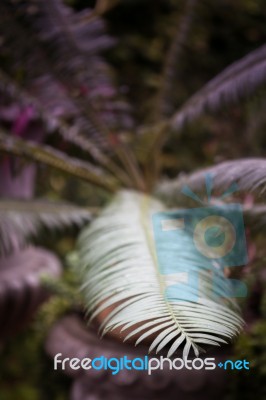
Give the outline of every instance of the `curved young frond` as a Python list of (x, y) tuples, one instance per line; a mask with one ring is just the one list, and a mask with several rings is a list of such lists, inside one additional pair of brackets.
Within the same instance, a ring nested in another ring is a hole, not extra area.
[(52, 229), (61, 229), (71, 225), (80, 225), (92, 219), (93, 213), (88, 209), (76, 206), (66, 203), (54, 202), (43, 200), (27, 200), (1, 199), (0, 202), (0, 254), (6, 254), (22, 248), (30, 237), (36, 236), (41, 227)]
[(264, 45), (228, 67), (208, 83), (188, 100), (180, 110), (178, 110), (171, 120), (171, 125), (174, 130), (179, 130), (187, 121), (190, 122), (194, 120), (206, 111), (214, 112), (249, 95), (266, 81), (266, 45)]
[[(105, 309), (109, 310), (99, 329), (104, 334), (116, 329), (127, 332), (126, 340), (133, 336), (137, 344), (144, 340), (150, 340), (150, 351), (167, 348), (169, 357), (181, 346), (183, 346), (183, 354), (186, 358), (192, 349), (197, 356), (201, 344), (219, 345), (229, 340), (237, 334), (242, 325), (234, 300), (226, 301), (221, 297), (228, 288), (228, 281), (224, 280), (220, 287), (212, 289), (212, 278), (209, 270), (214, 268), (210, 264), (205, 265), (195, 251), (188, 234), (181, 235), (175, 244), (176, 253), (174, 255), (177, 263), (174, 276), (162, 270), (157, 258), (152, 225), (152, 216), (166, 209), (161, 203), (151, 197), (133, 192), (120, 192), (116, 198), (91, 225), (83, 230), (78, 242), (78, 253), (79, 259), (77, 270), (80, 274), (87, 310), (92, 319), (100, 315)], [(183, 301), (180, 292), (176, 292), (177, 300), (166, 295), (166, 290), (176, 284), (176, 275), (184, 271), (185, 265), (193, 278), (186, 289), (188, 294), (198, 294), (197, 300)], [(169, 256), (173, 243), (167, 243), (165, 250)], [(200, 279), (200, 288), (195, 284), (197, 275)]]

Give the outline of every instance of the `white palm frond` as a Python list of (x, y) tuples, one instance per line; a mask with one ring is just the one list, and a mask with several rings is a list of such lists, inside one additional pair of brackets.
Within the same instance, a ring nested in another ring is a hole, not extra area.
[[(91, 225), (83, 230), (78, 242), (78, 266), (88, 313), (92, 319), (96, 317), (106, 308), (111, 307), (111, 311), (101, 324), (100, 330), (104, 334), (118, 328), (122, 331), (130, 330), (125, 340), (133, 336), (137, 338), (136, 344), (147, 339), (151, 340), (149, 351), (156, 350), (156, 352), (168, 347), (168, 358), (181, 346), (183, 346), (183, 354), (186, 358), (192, 349), (197, 356), (201, 349), (200, 344), (206, 344), (219, 345), (233, 338), (240, 330), (243, 322), (238, 313), (238, 308), (234, 299), (226, 300), (222, 299), (222, 295), (228, 290), (228, 280), (224, 280), (212, 293), (212, 278), (209, 270), (210, 266), (199, 268), (201, 260), (191, 246), (191, 242), (185, 233), (176, 244), (179, 255), (178, 265), (182, 264), (191, 269), (191, 274), (200, 276), (199, 301), (176, 301), (165, 295), (168, 284), (173, 285), (175, 281), (173, 276), (162, 274), (157, 259), (152, 224), (152, 215), (166, 210), (164, 205), (155, 199), (135, 192), (124, 191), (119, 193), (114, 200)], [(187, 289), (192, 295), (198, 289), (192, 284)], [(171, 251), (167, 247), (166, 252)]]

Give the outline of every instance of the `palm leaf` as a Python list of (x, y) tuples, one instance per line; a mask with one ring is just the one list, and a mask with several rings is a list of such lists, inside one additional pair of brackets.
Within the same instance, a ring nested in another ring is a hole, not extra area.
[(168, 182), (164, 182), (159, 185), (156, 190), (156, 195), (163, 199), (168, 199), (169, 203), (176, 205), (185, 198), (181, 191), (184, 186), (189, 186), (192, 191), (201, 192), (205, 190), (205, 182), (206, 174), (210, 174), (213, 179), (213, 190), (217, 190), (222, 194), (222, 190), (227, 190), (232, 184), (236, 184), (236, 189), (247, 192), (255, 192), (264, 193), (266, 188), (266, 160), (261, 158), (248, 158), (246, 159), (242, 159), (224, 162), (217, 165), (199, 170), (188, 175), (183, 175), (179, 178)]
[[(12, 100), (19, 100), (24, 107), (34, 106), (35, 116), (41, 121), (48, 132), (56, 132), (67, 142), (71, 143), (85, 151), (98, 163), (114, 174), (116, 178), (128, 186), (130, 186), (130, 180), (125, 172), (108, 157), (89, 137), (89, 133), (87, 130), (89, 122), (88, 120), (84, 121), (76, 116), (76, 121), (70, 127), (65, 121), (54, 114), (53, 110), (59, 106), (62, 107), (71, 115), (70, 109), (73, 113), (73, 106), (66, 94), (61, 97), (58, 95), (59, 89), (56, 85), (56, 82), (53, 81), (48, 77), (43, 81), (42, 86), (46, 86), (46, 91), (48, 91), (44, 97), (38, 89), (38, 95), (34, 97), (31, 96), (21, 88), (10, 78), (3, 72), (0, 69), (0, 91)], [(53, 99), (52, 104), (48, 107), (46, 98)]]
[(0, 254), (7, 254), (14, 250), (20, 249), (27, 242), (28, 238), (36, 235), (42, 226), (50, 229), (61, 228), (72, 225), (81, 225), (92, 218), (92, 213), (87, 209), (79, 207), (66, 203), (59, 203), (42, 200), (29, 200), (25, 201), (21, 200), (2, 200), (0, 202)]
[[(87, 117), (94, 129), (94, 139), (101, 137), (106, 140), (108, 149), (111, 143), (105, 135), (106, 130), (114, 131), (118, 128), (126, 129), (132, 126), (131, 110), (127, 103), (120, 98), (119, 93), (113, 81), (111, 69), (99, 54), (103, 51), (113, 46), (115, 40), (106, 33), (105, 24), (103, 20), (95, 15), (92, 10), (88, 9), (78, 12), (66, 6), (62, 0), (39, 0), (37, 15), (32, 18), (30, 14), (25, 15), (33, 26), (41, 42), (48, 47), (49, 55), (53, 57), (53, 64), (59, 80), (63, 81), (67, 87), (72, 87), (68, 94), (74, 102)], [(63, 59), (69, 61), (61, 63)]]
[(96, 167), (88, 162), (68, 156), (64, 153), (46, 145), (39, 145), (31, 141), (26, 141), (7, 134), (0, 128), (0, 152), (4, 152), (10, 154), (22, 157), (28, 158), (35, 161), (40, 162), (58, 169), (65, 172), (73, 175), (102, 188), (113, 191), (115, 190), (115, 181), (98, 167)]
[[(101, 20), (87, 21), (84, 14), (76, 15), (59, 1), (52, 2), (53, 7), (44, 1), (34, 5), (37, 16), (28, 11), (27, 3), (17, 8), (8, 0), (0, 4), (0, 31), (4, 38), (5, 50), (12, 61), (11, 65), (26, 72), (23, 84), (17, 85), (17, 69), (8, 68), (5, 72), (0, 72), (0, 88), (3, 93), (8, 93), (11, 98), (33, 106), (36, 113), (48, 131), (56, 131), (66, 140), (74, 144), (90, 154), (95, 161), (113, 173), (126, 185), (129, 181), (125, 172), (110, 159), (105, 153), (110, 152), (109, 129), (104, 129), (104, 137), (102, 137), (102, 116), (101, 111), (107, 116), (114, 115), (121, 121), (127, 119), (117, 109), (113, 98), (108, 94), (116, 92), (110, 79), (110, 72), (104, 62), (94, 53), (83, 51), (78, 45), (80, 36), (82, 31), (83, 42), (96, 47), (96, 53), (98, 35), (103, 38), (104, 25)], [(92, 101), (94, 105), (100, 102), (101, 108), (98, 119), (93, 111), (87, 115)], [(43, 48), (44, 44), (50, 44), (54, 50), (55, 59), (51, 60), (50, 49)], [(88, 93), (93, 97), (86, 102), (86, 95), (82, 95), (82, 91)], [(113, 113), (108, 109), (110, 105), (114, 106)], [(126, 107), (122, 105), (123, 113), (127, 114)], [(130, 127), (130, 123), (123, 125), (123, 129)], [(108, 127), (113, 129), (113, 126), (108, 119)], [(81, 72), (77, 66), (81, 64)], [(99, 149), (104, 146), (104, 152)], [(67, 29), (68, 23), (72, 27)], [(78, 75), (80, 81), (76, 81)], [(104, 107), (102, 100), (104, 96)]]
[(159, 95), (159, 116), (170, 116), (174, 110), (173, 99), (173, 94), (176, 89), (174, 83), (176, 82), (184, 50), (186, 44), (193, 24), (196, 6), (198, 1), (196, 0), (188, 0), (186, 3), (186, 8), (179, 24), (176, 32), (173, 39), (171, 46), (167, 55), (163, 73), (162, 86)]
[(266, 44), (228, 67), (190, 98), (178, 112), (172, 117), (171, 124), (172, 128), (176, 130), (180, 129), (186, 121), (191, 121), (198, 117), (206, 111), (216, 112), (223, 107), (232, 103), (237, 102), (241, 98), (248, 96), (264, 83), (266, 79)]
[[(90, 226), (84, 229), (78, 241), (79, 271), (88, 312), (93, 319), (98, 316), (104, 310), (111, 307), (111, 311), (102, 323), (100, 329), (105, 334), (114, 328), (129, 331), (126, 340), (132, 336), (137, 338), (137, 344), (155, 334), (156, 338), (151, 342), (150, 350), (159, 351), (167, 346), (169, 349), (168, 356), (172, 355), (180, 346), (184, 345), (183, 357), (187, 357), (192, 348), (197, 355), (200, 349), (199, 345), (209, 343), (216, 345), (223, 341), (236, 335), (242, 325), (242, 321), (238, 314), (235, 302), (232, 300), (227, 303), (219, 298), (214, 300), (210, 291), (211, 275), (204, 269), (200, 270), (192, 265), (202, 265), (200, 261), (196, 256), (186, 235), (180, 239), (178, 245), (179, 257), (187, 266), (191, 267), (191, 273), (200, 273), (202, 285), (198, 302), (177, 302), (165, 297), (165, 290), (168, 284), (174, 284), (174, 278), (160, 273), (154, 245), (151, 218), (152, 214), (164, 210), (164, 206), (156, 200), (147, 196), (133, 192), (123, 192), (118, 194), (116, 198)], [(187, 288), (189, 293), (195, 293), (196, 288), (192, 285)], [(216, 291), (224, 293), (225, 287), (219, 287)]]
[[(104, 48), (108, 47), (113, 41), (109, 36), (105, 35), (105, 27), (103, 21), (92, 16), (91, 10), (76, 13), (59, 0), (39, 1), (37, 5), (30, 0), (15, 6), (10, 0), (5, 0), (0, 5), (0, 32), (4, 38), (4, 49), (10, 60), (11, 68), (6, 68), (5, 74), (10, 76), (13, 88), (19, 69), (25, 74), (22, 86), (25, 94), (31, 93), (28, 99), (40, 113), (41, 119), (45, 121), (49, 128), (53, 127), (67, 140), (87, 151), (97, 162), (116, 175), (118, 179), (128, 186), (132, 186), (125, 171), (116, 164), (106, 153), (120, 154), (122, 152), (126, 155), (130, 153), (130, 149), (126, 149), (115, 133), (120, 129), (131, 129), (133, 125), (130, 107), (121, 97), (113, 82), (111, 70), (98, 53)], [(17, 91), (19, 100), (23, 97), (19, 87)], [(1, 86), (5, 85), (5, 78)]]
[[(118, 98), (118, 93), (111, 78), (111, 72), (107, 65), (98, 55), (101, 46), (109, 48), (114, 40), (102, 33), (105, 31), (103, 21), (98, 19), (89, 9), (80, 13), (75, 13), (60, 0), (40, 0), (37, 18), (34, 17), (33, 22), (39, 32), (41, 40), (48, 46), (55, 58), (53, 64), (59, 80), (67, 87), (71, 87), (69, 95), (85, 117), (92, 125), (97, 135), (106, 141), (105, 151), (111, 151), (117, 155), (125, 168), (136, 182), (137, 187), (143, 189), (144, 187), (133, 153), (120, 139), (118, 134), (112, 133), (125, 129), (132, 128), (132, 120), (130, 116), (130, 109), (125, 102)], [(62, 63), (61, 59), (68, 59), (68, 63)]]
[[(132, 125), (132, 119), (130, 115), (130, 110), (118, 95), (118, 91), (114, 85), (110, 68), (100, 55), (102, 51), (113, 45), (114, 39), (106, 34), (104, 21), (99, 18), (89, 9), (78, 12), (67, 6), (61, 0), (35, 1), (27, 0), (15, 5), (9, 0), (3, 0), (0, 5), (1, 13), (0, 17), (1, 25), (0, 29), (4, 36), (7, 50), (14, 64), (18, 62), (23, 70), (26, 69), (27, 82), (31, 82), (33, 78), (44, 76), (50, 73), (58, 82), (62, 82), (73, 102), (85, 112), (95, 139), (102, 134), (103, 120), (113, 131), (118, 124), (124, 129)], [(96, 114), (100, 113), (100, 119)]]

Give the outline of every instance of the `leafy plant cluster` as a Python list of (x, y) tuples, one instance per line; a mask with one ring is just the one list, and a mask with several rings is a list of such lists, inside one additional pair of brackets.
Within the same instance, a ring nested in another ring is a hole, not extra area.
[[(43, 201), (2, 201), (0, 208), (1, 252), (3, 258), (13, 251), (22, 249), (26, 239), (34, 234), (41, 225), (51, 228), (93, 220), (82, 232), (77, 247), (77, 269), (88, 315), (99, 318), (100, 330), (105, 333), (118, 329), (127, 332), (127, 338), (134, 336), (137, 342), (152, 337), (151, 350), (169, 348), (169, 357), (182, 345), (184, 357), (192, 351), (197, 355), (204, 345), (219, 345), (234, 338), (243, 327), (237, 303), (214, 299), (207, 294), (211, 276), (203, 273), (204, 286), (202, 303), (174, 304), (164, 297), (165, 281), (159, 274), (152, 239), (151, 214), (159, 210), (168, 210), (167, 204), (177, 207), (184, 207), (187, 201), (179, 195), (182, 185), (186, 184), (200, 193), (204, 188), (204, 173), (211, 172), (214, 178), (214, 190), (216, 194), (236, 182), (241, 191), (239, 200), (246, 204), (246, 193), (252, 193), (252, 203), (245, 208), (251, 228), (259, 220), (263, 227), (265, 216), (263, 196), (266, 180), (266, 162), (261, 156), (227, 161), (163, 182), (174, 157), (182, 159), (182, 143), (186, 143), (185, 134), (198, 125), (201, 130), (215, 128), (221, 141), (221, 131), (215, 125), (215, 113), (221, 118), (221, 110), (232, 108), (236, 114), (253, 93), (262, 93), (266, 77), (266, 48), (261, 39), (249, 51), (204, 84), (198, 85), (196, 67), (186, 79), (196, 91), (192, 94), (181, 90), (177, 97), (175, 83), (184, 80), (184, 69), (188, 43), (197, 43), (192, 29), (198, 25), (200, 1), (188, 0), (178, 12), (178, 23), (168, 50), (158, 83), (151, 88), (144, 87), (142, 93), (150, 95), (144, 102), (153, 104), (148, 117), (138, 109), (138, 95), (132, 103), (121, 78), (115, 78), (114, 71), (102, 56), (102, 52), (115, 45), (115, 40), (107, 34), (101, 13), (101, 2), (93, 9), (76, 10), (59, 0), (40, 1), (26, 0), (3, 0), (0, 5), (1, 57), (0, 83), (1, 101), (0, 150), (3, 154), (3, 171), (12, 171), (17, 178), (25, 166), (20, 158), (41, 163), (73, 176), (101, 189), (99, 197), (107, 196), (113, 202), (96, 218), (92, 210), (65, 204), (50, 204)], [(189, 262), (186, 238), (180, 245), (180, 257)], [(249, 138), (263, 123), (263, 100), (260, 121), (249, 127)], [(178, 140), (179, 148), (170, 149), (174, 140)], [(107, 317), (101, 318), (101, 312), (108, 309)], [(169, 2), (167, 14), (175, 7)], [(225, 117), (225, 127), (231, 124)], [(120, 54), (117, 59), (121, 60), (126, 55)], [(241, 118), (235, 119), (234, 128)], [(129, 75), (129, 65), (124, 69)], [(203, 28), (202, 38), (207, 34)], [(190, 62), (194, 58), (190, 51)]]

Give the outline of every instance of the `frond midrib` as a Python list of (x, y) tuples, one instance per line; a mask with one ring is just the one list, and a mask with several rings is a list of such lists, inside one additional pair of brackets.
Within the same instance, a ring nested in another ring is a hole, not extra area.
[(194, 342), (189, 336), (188, 334), (180, 324), (174, 312), (170, 302), (166, 301), (165, 295), (166, 285), (162, 275), (159, 270), (158, 262), (154, 246), (154, 242), (151, 235), (148, 221), (149, 215), (149, 203), (151, 200), (149, 196), (143, 196), (140, 201), (140, 205), (141, 215), (140, 222), (143, 228), (147, 242), (148, 247), (152, 258), (156, 277), (159, 284), (159, 287), (162, 299), (164, 300), (165, 304), (170, 315), (177, 328), (181, 331), (180, 333), (185, 335), (187, 341), (189, 341), (197, 346)]

